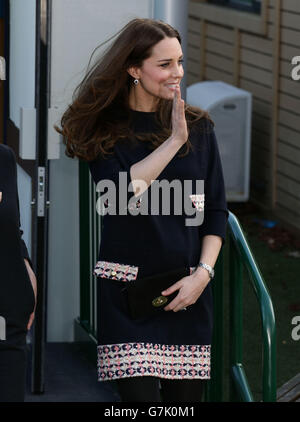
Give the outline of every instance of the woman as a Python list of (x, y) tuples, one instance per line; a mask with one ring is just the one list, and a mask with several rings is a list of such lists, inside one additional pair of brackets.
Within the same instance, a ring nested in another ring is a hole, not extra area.
[(23, 233), (20, 229), (19, 208), (17, 188), (17, 173), (15, 157), (13, 151), (7, 146), (0, 144), (0, 266), (1, 270), (0, 285), (0, 402), (24, 402), (25, 389), (26, 357), (26, 335), (33, 322), (36, 292), (36, 280), (31, 265), (26, 246), (21, 237)]
[[(99, 278), (98, 289), (98, 373), (100, 381), (116, 380), (123, 401), (160, 401), (159, 384), (164, 401), (200, 401), (204, 383), (210, 376), (210, 351), (212, 328), (212, 295), (209, 281), (213, 273), (213, 268), (226, 235), (227, 210), (222, 170), (212, 122), (205, 111), (185, 105), (181, 98), (179, 85), (184, 73), (180, 34), (164, 22), (147, 19), (134, 19), (125, 26), (113, 44), (85, 77), (72, 104), (63, 115), (60, 128), (55, 127), (64, 137), (67, 155), (89, 161), (90, 170), (96, 184), (105, 180), (114, 182), (118, 194), (126, 192), (119, 177), (124, 171), (133, 187), (127, 198), (131, 199), (127, 209), (138, 210), (145, 201), (148, 188), (154, 181), (193, 180), (204, 180), (205, 216), (202, 225), (186, 226), (185, 215), (141, 215), (106, 213), (103, 220), (99, 258), (95, 271)], [(138, 280), (148, 276), (165, 273), (181, 266), (196, 267), (195, 271), (179, 280), (161, 294), (166, 297), (176, 292), (176, 297), (157, 315), (132, 319), (123, 287), (132, 278)], [(196, 213), (202, 213), (204, 196), (193, 188), (193, 192), (189, 197), (196, 208)], [(117, 205), (109, 198), (104, 204), (107, 211)], [(113, 280), (117, 278), (123, 281), (121, 285)], [(174, 209), (172, 199), (170, 205)]]

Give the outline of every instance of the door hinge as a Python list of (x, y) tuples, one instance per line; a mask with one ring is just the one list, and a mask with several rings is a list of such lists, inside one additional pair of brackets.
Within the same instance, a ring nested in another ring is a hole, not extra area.
[(37, 202), (37, 216), (40, 217), (44, 217), (45, 215), (45, 167), (38, 167), (38, 183)]

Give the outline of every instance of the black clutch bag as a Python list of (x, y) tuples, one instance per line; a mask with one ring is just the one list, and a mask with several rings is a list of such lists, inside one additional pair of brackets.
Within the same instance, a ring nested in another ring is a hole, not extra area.
[(190, 267), (182, 267), (167, 272), (139, 279), (126, 283), (126, 289), (130, 315), (132, 319), (136, 319), (154, 315), (164, 311), (164, 307), (173, 300), (178, 293), (178, 290), (167, 296), (162, 296), (160, 293), (184, 277), (190, 275)]

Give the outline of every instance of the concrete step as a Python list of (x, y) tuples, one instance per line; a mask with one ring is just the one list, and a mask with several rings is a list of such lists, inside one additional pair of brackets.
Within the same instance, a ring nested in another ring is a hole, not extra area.
[(45, 352), (44, 381), (45, 379), (44, 393), (40, 394), (33, 394), (31, 391), (31, 346), (28, 344), (28, 356), (27, 379), (25, 402), (116, 402), (120, 400), (113, 383), (109, 382), (97, 382), (96, 354), (96, 345), (91, 352), (91, 343), (79, 342), (73, 343), (46, 343)]
[(294, 377), (283, 385), (283, 386), (278, 389), (277, 394), (277, 402), (300, 402), (300, 373)]

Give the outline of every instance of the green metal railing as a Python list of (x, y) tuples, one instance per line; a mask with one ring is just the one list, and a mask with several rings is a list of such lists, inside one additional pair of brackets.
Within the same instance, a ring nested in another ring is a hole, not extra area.
[[(275, 319), (271, 300), (262, 278), (237, 219), (230, 211), (228, 223), (229, 265), (230, 313), (230, 376), (232, 381), (231, 385), (230, 400), (253, 401), (252, 395), (243, 366), (243, 328), (242, 324), (243, 308), (243, 286), (242, 271), (243, 265), (247, 270), (259, 304), (262, 323), (263, 355), (263, 401), (276, 401), (276, 371), (275, 360), (276, 356), (275, 341)], [(96, 196), (94, 184), (90, 177), (86, 163), (80, 163), (80, 267), (80, 315), (78, 322), (95, 342), (96, 340), (97, 320), (96, 316), (97, 310), (96, 296), (97, 286), (97, 278), (91, 274), (91, 270), (96, 262), (101, 234), (101, 217), (96, 212)], [(223, 402), (224, 352), (224, 330), (223, 326), (224, 308), (223, 304), (224, 292), (224, 248), (221, 249), (216, 265), (216, 275), (213, 281), (214, 310), (214, 328), (212, 350), (212, 367), (211, 378), (206, 393), (206, 401)]]
[[(260, 272), (248, 245), (237, 218), (230, 211), (228, 223), (229, 261), (229, 324), (230, 328), (229, 339), (229, 350), (230, 394), (229, 401), (239, 401), (250, 402), (254, 400), (243, 365), (243, 267), (248, 271), (249, 279), (257, 298), (260, 311), (262, 330), (262, 402), (276, 402), (276, 330), (274, 313), (271, 299)], [(224, 290), (224, 252), (222, 249), (216, 265), (216, 277), (213, 283), (214, 305), (214, 329), (212, 351), (212, 372), (206, 397), (208, 401), (223, 402), (223, 379), (224, 365), (223, 358), (224, 348), (223, 341), (224, 331), (223, 326), (224, 308), (223, 304)]]

